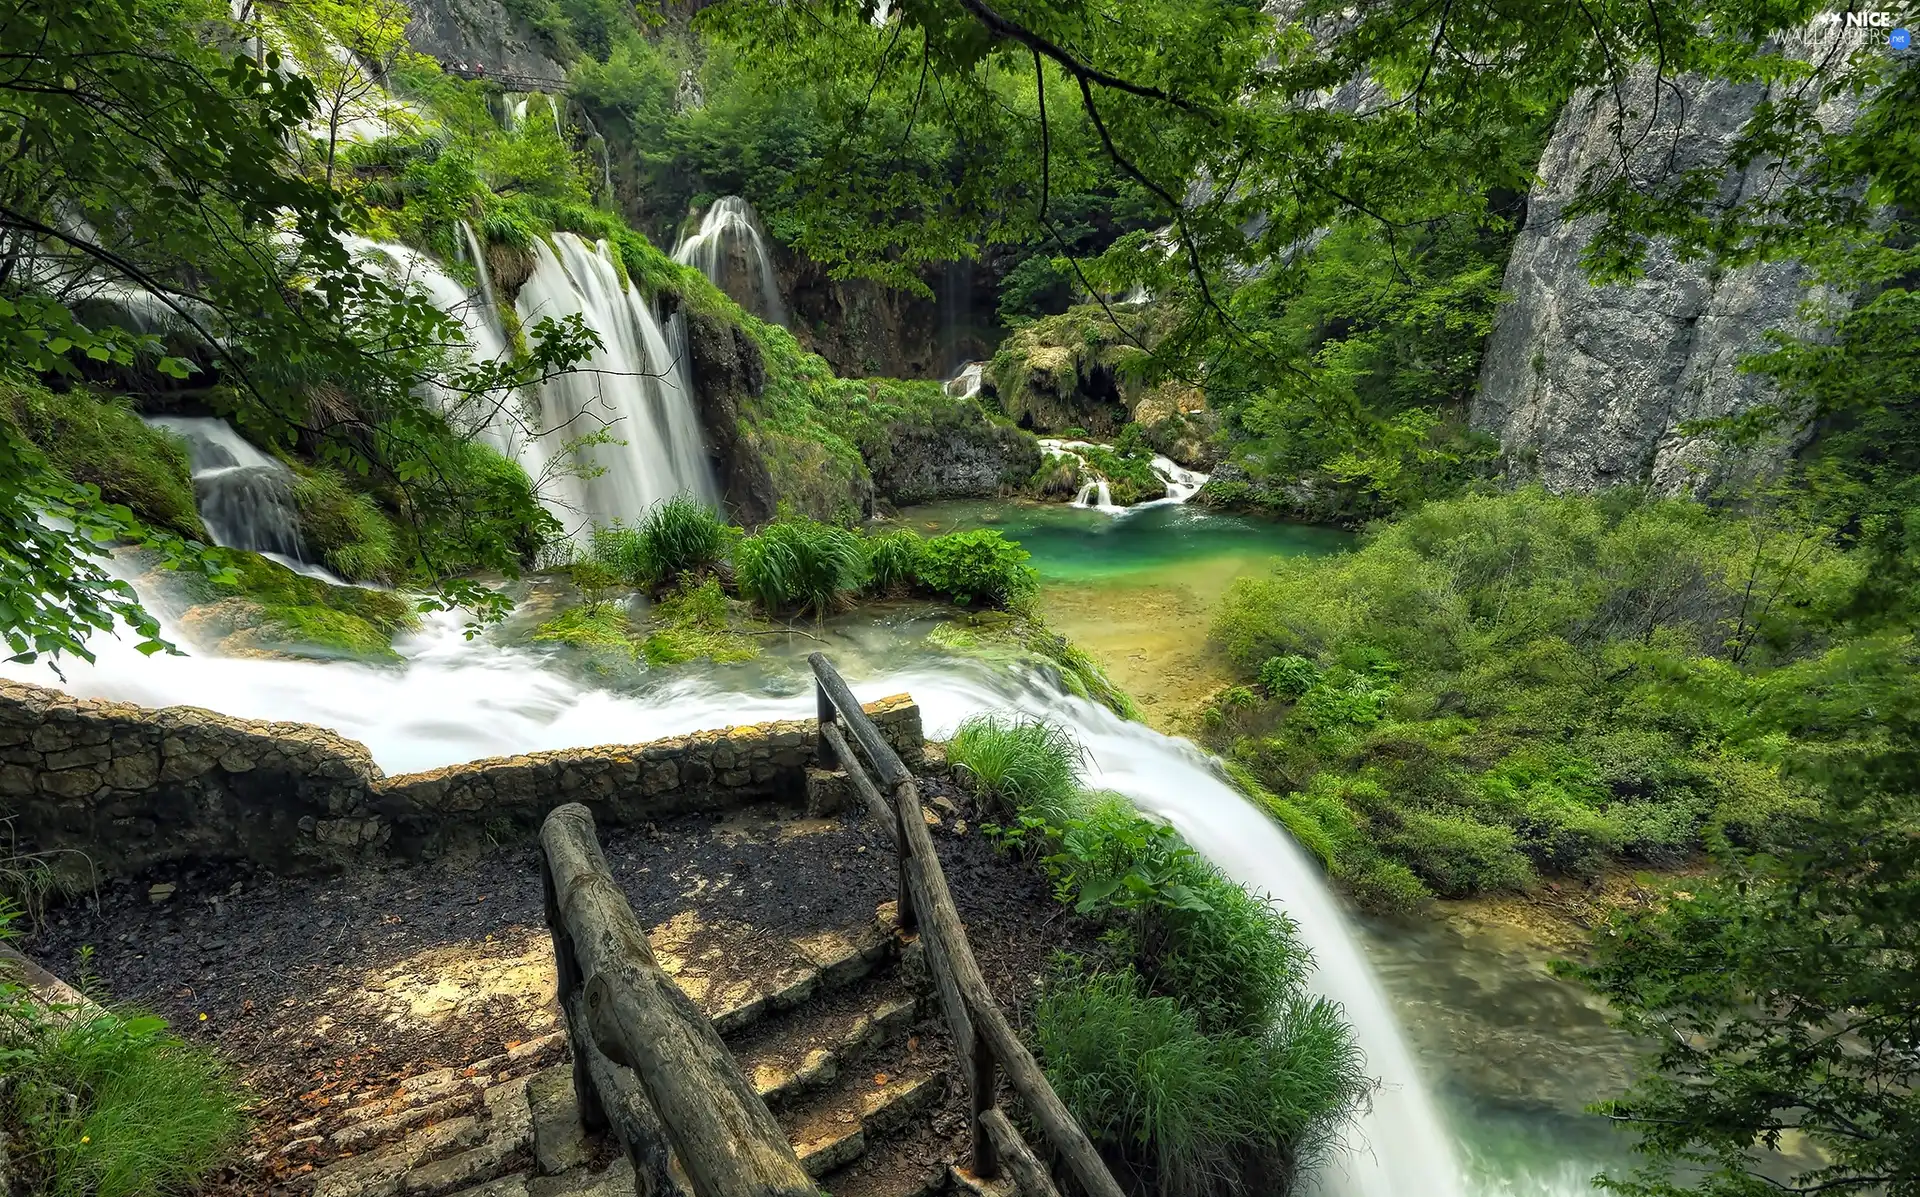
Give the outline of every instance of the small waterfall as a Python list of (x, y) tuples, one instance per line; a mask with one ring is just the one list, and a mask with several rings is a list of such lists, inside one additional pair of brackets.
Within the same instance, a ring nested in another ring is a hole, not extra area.
[(591, 477), (575, 472), (561, 480), (576, 511), (594, 522), (637, 521), (654, 503), (687, 492), (709, 503), (717, 502), (717, 491), (705, 452), (687, 371), (683, 335), (675, 334), (676, 345), (641, 295), (622, 281), (605, 241), (592, 246), (572, 233), (557, 233), (547, 242), (536, 243), (536, 268), (518, 296), (517, 310), (530, 330), (540, 318), (579, 314), (600, 337), (603, 347), (574, 371), (547, 381), (539, 386), (542, 426), (576, 438), (603, 431), (615, 442), (583, 445), (580, 457)]
[(787, 313), (779, 292), (776, 274), (754, 211), (743, 197), (727, 196), (716, 200), (704, 215), (699, 230), (675, 248), (674, 260), (700, 269), (708, 279), (752, 313), (772, 323), (787, 326)]
[(490, 329), (497, 329), (497, 298), (492, 286), (485, 252), (472, 227), (467, 221), (463, 220), (459, 224), (467, 256), (476, 273), (478, 298), (484, 306), (482, 318)]
[(258, 552), (300, 572), (340, 584), (332, 574), (305, 558), (293, 492), (294, 476), (289, 468), (241, 437), (226, 421), (214, 417), (150, 416), (144, 422), (174, 433), (186, 442), (198, 513), (215, 545)]
[(945, 382), (944, 391), (949, 397), (960, 398), (974, 398), (981, 392), (986, 363), (981, 361), (972, 361), (967, 363), (950, 379)]
[[(1072, 501), (1071, 506), (1118, 514), (1160, 505), (1186, 503), (1209, 479), (1209, 475), (1182, 467), (1165, 456), (1156, 454), (1151, 458), (1150, 467), (1167, 488), (1163, 497), (1123, 507), (1112, 504), (1107, 480), (1096, 475), (1093, 480), (1083, 485)], [(1044, 453), (1051, 456), (1068, 457), (1089, 468), (1082, 450), (1094, 447), (1091, 442), (1041, 437), (1039, 443)]]

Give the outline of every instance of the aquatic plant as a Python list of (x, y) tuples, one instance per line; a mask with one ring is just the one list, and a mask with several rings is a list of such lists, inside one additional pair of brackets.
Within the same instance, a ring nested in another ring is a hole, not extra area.
[(736, 584), (741, 594), (752, 599), (771, 614), (806, 613), (822, 616), (839, 607), (864, 584), (868, 563), (866, 547), (858, 533), (803, 517), (789, 515), (739, 542), (734, 551)]

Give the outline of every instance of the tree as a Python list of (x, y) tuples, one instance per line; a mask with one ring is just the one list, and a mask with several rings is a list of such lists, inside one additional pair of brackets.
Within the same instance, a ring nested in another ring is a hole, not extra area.
[[(405, 495), (409, 513), (433, 507), (421, 493), (447, 481), (448, 418), (426, 395), (440, 394), (470, 408), (503, 407), (514, 389), (580, 358), (592, 340), (578, 320), (536, 326), (526, 355), (497, 362), (471, 363), (459, 324), (403, 283), (361, 269), (343, 241), (353, 211), (330, 181), (331, 150), (319, 171), (302, 170), (298, 150), (318, 106), (314, 83), (246, 44), (221, 0), (18, 0), (0, 7), (0, 328), (8, 367), (68, 379), (105, 369), (220, 382), (205, 398), (270, 442), (307, 441), (316, 453), (361, 474), (378, 473)], [(44, 460), (9, 428), (0, 440), (0, 618), (16, 659), (85, 652), (86, 635), (125, 619), (151, 639), (153, 628), (127, 587), (101, 569), (102, 541), (153, 538), (128, 514), (49, 471)], [(503, 547), (484, 564), (506, 569), (518, 564)], [(528, 497), (526, 519), (542, 518)]]
[[(1784, 771), (1820, 795), (1817, 811), (1772, 828), (1759, 843), (1722, 845), (1719, 875), (1653, 909), (1614, 915), (1596, 934), (1594, 963), (1565, 969), (1609, 1000), (1626, 1028), (1657, 1042), (1656, 1071), (1600, 1110), (1638, 1132), (1648, 1165), (1632, 1177), (1607, 1177), (1605, 1188), (1628, 1197), (1739, 1197), (1786, 1193), (1911, 1197), (1920, 1193), (1920, 735), (1919, 654), (1910, 636), (1867, 638), (1756, 682), (1749, 695), (1750, 734), (1788, 743)], [(1795, 1163), (1767, 1160), (1758, 1150), (1789, 1149)]]

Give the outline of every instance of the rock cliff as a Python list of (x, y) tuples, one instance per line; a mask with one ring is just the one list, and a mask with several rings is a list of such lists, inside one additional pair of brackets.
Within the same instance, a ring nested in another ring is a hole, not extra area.
[[(1646, 480), (1665, 493), (1704, 492), (1716, 483), (1768, 464), (1763, 460), (1732, 461), (1709, 437), (1683, 433), (1685, 423), (1739, 414), (1779, 399), (1766, 380), (1738, 369), (1742, 358), (1765, 348), (1768, 330), (1806, 334), (1798, 309), (1812, 295), (1809, 271), (1796, 263), (1773, 263), (1720, 271), (1703, 262), (1681, 261), (1665, 243), (1650, 247), (1644, 277), (1630, 285), (1591, 286), (1579, 262), (1601, 218), (1564, 219), (1563, 213), (1588, 171), (1609, 171), (1627, 144), (1627, 169), (1645, 185), (1722, 160), (1727, 146), (1768, 91), (1766, 86), (1667, 80), (1660, 86), (1649, 68), (1618, 93), (1608, 89), (1579, 95), (1562, 112), (1545, 153), (1504, 281), (1512, 301), (1500, 310), (1485, 356), (1471, 424), (1500, 439), (1512, 475), (1537, 478), (1554, 491), (1585, 491)], [(1767, 183), (1765, 163), (1727, 177), (1724, 199), (1745, 199)], [(1810, 55), (1827, 34), (1803, 34), (1791, 49)], [(1843, 105), (1821, 111), (1829, 127), (1851, 116)], [(1771, 448), (1775, 460), (1795, 444)]]
[(517, 22), (499, 0), (408, 0), (413, 16), (406, 31), (412, 48), (444, 63), (476, 64), (492, 75), (510, 74), (550, 80), (565, 79), (566, 70), (546, 53), (546, 47)]

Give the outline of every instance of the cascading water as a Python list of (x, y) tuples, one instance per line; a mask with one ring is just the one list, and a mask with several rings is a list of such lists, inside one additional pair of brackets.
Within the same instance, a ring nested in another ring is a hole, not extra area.
[(699, 230), (675, 247), (674, 260), (697, 268), (738, 303), (761, 318), (785, 327), (788, 316), (778, 288), (778, 281), (756, 215), (746, 200), (738, 195), (718, 198), (703, 216)]
[(315, 569), (304, 560), (297, 512), (292, 493), (294, 478), (289, 468), (244, 439), (225, 421), (213, 417), (147, 416), (146, 423), (168, 430), (186, 442), (199, 515), (215, 545), (261, 552), (305, 573)]
[(556, 233), (549, 241), (536, 242), (536, 266), (515, 303), (524, 326), (532, 329), (541, 318), (579, 314), (603, 343), (587, 362), (540, 385), (542, 426), (578, 439), (603, 431), (610, 440), (582, 445), (579, 457), (592, 476), (575, 471), (561, 481), (574, 509), (596, 523), (638, 520), (655, 503), (685, 492), (711, 504), (717, 501), (717, 491), (702, 443), (699, 421), (688, 379), (683, 336), (661, 324), (643, 297), (620, 277), (605, 241), (592, 246), (572, 233)]
[(973, 398), (979, 394), (983, 385), (985, 362), (973, 361), (967, 363), (950, 379), (945, 382), (944, 391), (950, 398)]
[[(1072, 506), (1096, 510), (1116, 515), (1160, 505), (1185, 503), (1209, 480), (1207, 474), (1182, 467), (1165, 456), (1156, 454), (1151, 459), (1151, 468), (1166, 487), (1164, 496), (1127, 507), (1112, 503), (1107, 479), (1097, 476), (1083, 484), (1071, 502)], [(1041, 438), (1039, 442), (1043, 452), (1051, 456), (1071, 458), (1083, 467), (1088, 465), (1083, 451), (1094, 446), (1087, 441)]]
[[(1315, 957), (1312, 988), (1342, 1006), (1381, 1088), (1348, 1133), (1344, 1149), (1315, 1182), (1321, 1197), (1462, 1197), (1465, 1191), (1453, 1150), (1388, 1004), (1335, 900), (1307, 856), (1266, 817), (1231, 788), (1199, 749), (1062, 693), (1050, 680), (967, 658), (949, 657), (873, 625), (830, 647), (863, 698), (906, 690), (922, 705), (929, 734), (942, 736), (969, 714), (1010, 708), (1068, 725), (1087, 750), (1089, 783), (1119, 791), (1175, 825), (1197, 849), (1241, 883), (1274, 897), (1295, 921)], [(402, 648), (406, 668), (194, 657), (140, 657), (127, 642), (100, 636), (97, 662), (68, 661), (64, 688), (79, 694), (161, 705), (191, 704), (253, 718), (298, 720), (325, 725), (367, 743), (379, 765), (391, 772), (430, 768), (487, 755), (650, 739), (711, 727), (811, 714), (813, 698), (801, 665), (789, 661), (786, 674), (742, 684), (740, 676), (681, 674), (641, 696), (594, 689), (546, 667), (540, 653), (465, 642), (457, 618), (444, 615)], [(46, 683), (44, 670), (7, 663), (0, 672)]]

